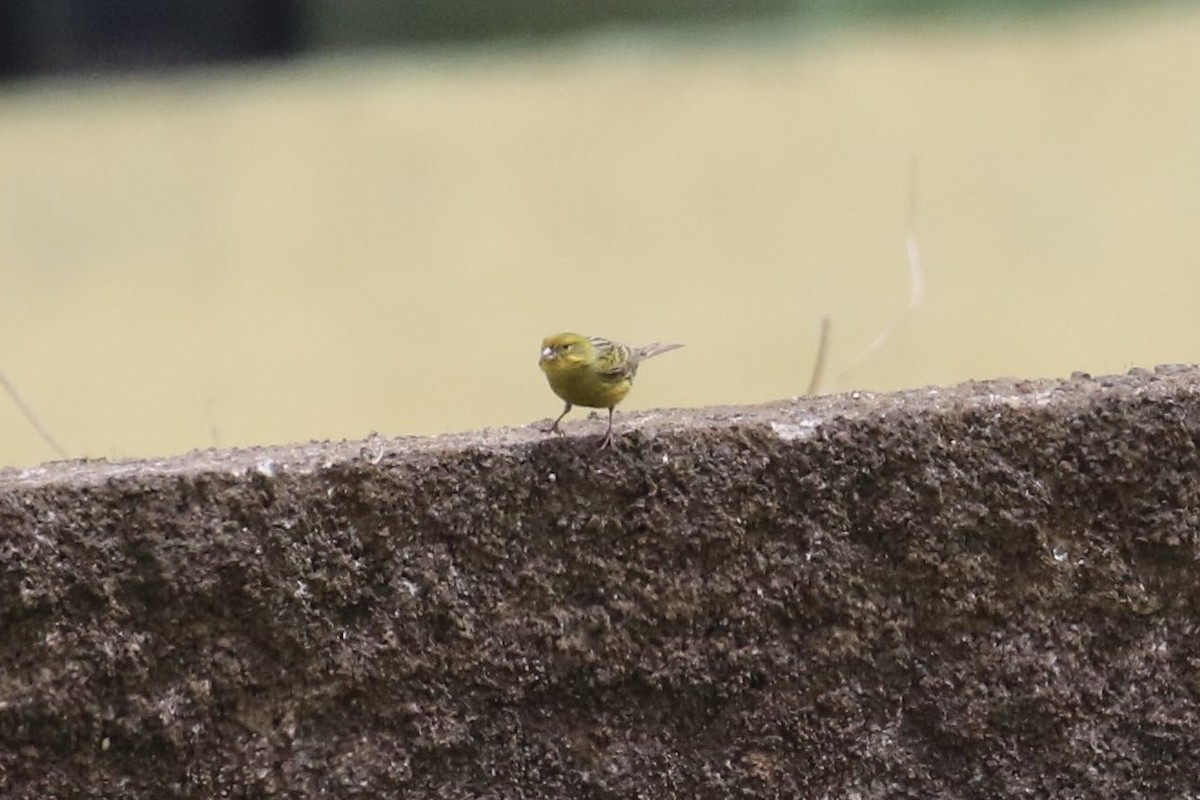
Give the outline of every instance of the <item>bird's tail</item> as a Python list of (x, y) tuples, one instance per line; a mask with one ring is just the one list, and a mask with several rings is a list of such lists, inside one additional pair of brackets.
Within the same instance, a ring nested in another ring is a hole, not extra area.
[(654, 343), (635, 349), (634, 354), (636, 360), (641, 361), (666, 352), (683, 347), (683, 344), (673, 344)]

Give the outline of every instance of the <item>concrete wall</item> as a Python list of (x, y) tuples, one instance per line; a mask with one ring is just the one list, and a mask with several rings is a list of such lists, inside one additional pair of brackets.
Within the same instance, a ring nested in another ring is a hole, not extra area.
[(0, 475), (0, 782), (4, 797), (859, 797), (1180, 797), (1200, 791), (1200, 579), (1195, 568), (1200, 511), (1200, 371), (1173, 368), (1112, 378), (978, 384), (875, 396), (841, 396), (756, 407), (664, 412), (622, 418), (616, 451), (595, 452), (602, 421), (579, 421), (561, 439), (527, 428), (460, 436), (201, 453), (163, 462), (71, 462)]

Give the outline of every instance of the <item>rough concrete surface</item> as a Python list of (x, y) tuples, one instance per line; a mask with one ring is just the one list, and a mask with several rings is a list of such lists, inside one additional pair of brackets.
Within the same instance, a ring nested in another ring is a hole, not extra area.
[(1195, 568), (1200, 509), (1200, 371), (1180, 366), (1110, 378), (982, 383), (885, 395), (844, 395), (750, 407), (622, 415), (615, 450), (596, 452), (603, 421), (577, 421), (561, 439), (527, 428), (456, 436), (199, 453), (163, 462), (67, 462), (0, 474), (0, 797), (811, 798), (1182, 797), (1200, 794), (1200, 577)]

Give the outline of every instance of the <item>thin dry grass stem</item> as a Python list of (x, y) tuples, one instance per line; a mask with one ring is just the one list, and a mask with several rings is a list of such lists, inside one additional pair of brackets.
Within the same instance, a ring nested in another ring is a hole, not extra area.
[(818, 393), (824, 373), (828, 350), (830, 324), (831, 324), (829, 316), (823, 316), (821, 322), (817, 354), (814, 364), (806, 395), (811, 396)]
[(918, 165), (915, 157), (911, 163), (910, 189), (906, 241), (906, 255), (910, 272), (910, 292), (908, 304), (892, 322), (882, 329), (872, 342), (838, 374), (837, 383), (842, 383), (847, 376), (865, 360), (886, 345), (900, 327), (911, 318), (923, 301), (925, 280), (915, 228), (918, 205)]
[(57, 454), (62, 459), (68, 458), (65, 451), (42, 424), (31, 408), (27, 405), (4, 373), (0, 370), (0, 384), (30, 424), (41, 437)]

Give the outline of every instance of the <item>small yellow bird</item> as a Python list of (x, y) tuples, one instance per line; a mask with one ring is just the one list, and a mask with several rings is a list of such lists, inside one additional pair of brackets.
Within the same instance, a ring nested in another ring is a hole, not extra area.
[(684, 346), (680, 344), (654, 344), (633, 348), (598, 337), (586, 337), (573, 333), (560, 333), (543, 339), (539, 363), (553, 391), (566, 402), (564, 410), (546, 432), (560, 432), (559, 423), (574, 405), (608, 409), (608, 428), (599, 449), (611, 446), (613, 409), (628, 394), (641, 361)]

